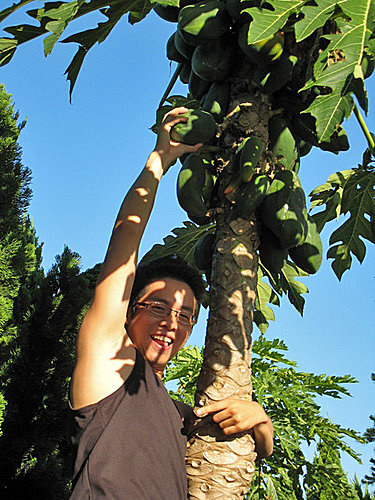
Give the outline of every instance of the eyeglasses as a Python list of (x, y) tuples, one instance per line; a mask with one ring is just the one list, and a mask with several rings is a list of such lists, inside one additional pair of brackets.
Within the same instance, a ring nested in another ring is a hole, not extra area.
[(153, 315), (158, 317), (165, 318), (169, 316), (171, 312), (175, 313), (178, 323), (184, 326), (192, 327), (197, 321), (194, 315), (183, 312), (184, 311), (175, 310), (164, 304), (157, 302), (138, 302), (134, 305), (137, 307), (138, 306), (144, 307)]

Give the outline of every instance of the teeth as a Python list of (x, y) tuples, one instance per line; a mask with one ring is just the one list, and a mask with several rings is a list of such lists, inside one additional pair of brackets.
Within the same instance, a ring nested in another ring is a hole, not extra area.
[(165, 336), (159, 335), (153, 335), (152, 337), (156, 339), (160, 340), (168, 344), (169, 346), (172, 342), (173, 341), (169, 338)]

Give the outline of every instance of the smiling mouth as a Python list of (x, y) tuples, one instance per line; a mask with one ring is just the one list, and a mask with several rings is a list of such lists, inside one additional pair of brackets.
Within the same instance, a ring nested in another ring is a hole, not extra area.
[(162, 349), (166, 349), (172, 346), (173, 341), (172, 339), (162, 335), (152, 335), (151, 338), (158, 347)]

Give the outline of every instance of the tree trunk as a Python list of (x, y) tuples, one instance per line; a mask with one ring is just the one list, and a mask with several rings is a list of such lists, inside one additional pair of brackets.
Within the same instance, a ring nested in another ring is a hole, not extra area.
[[(199, 379), (196, 396), (196, 405), (201, 406), (234, 395), (240, 398), (251, 400), (252, 389), (251, 378), (251, 345), (252, 319), (257, 280), (257, 236), (255, 223), (240, 218), (231, 222), (224, 215), (218, 222), (216, 245), (213, 261), (210, 297), (210, 310), (203, 365)], [(195, 434), (188, 445), (187, 458), (187, 469), (190, 499), (220, 499), (227, 500), (243, 498), (248, 491), (254, 471), (254, 461), (256, 457), (253, 437), (248, 433), (227, 438), (209, 416), (198, 421), (195, 430)]]
[[(256, 251), (260, 243), (254, 215), (247, 219), (234, 218), (229, 196), (220, 195), (216, 205), (223, 210), (217, 217), (217, 229), (213, 259), (210, 292), (210, 311), (205, 344), (204, 359), (195, 397), (195, 403), (197, 407), (232, 396), (252, 400), (251, 367), (251, 340), (254, 304), (256, 295), (258, 258)], [(193, 436), (188, 444), (187, 457), (188, 495), (190, 500), (232, 500), (244, 498), (248, 491), (255, 469), (254, 462), (256, 458), (255, 445), (251, 432), (232, 436), (225, 436), (209, 416), (196, 422)], [(268, 124), (271, 108), (268, 96), (254, 91), (248, 79), (249, 65), (245, 60), (237, 69), (237, 74), (232, 78), (230, 110), (234, 110), (223, 124), (220, 142), (227, 153), (222, 162), (224, 169), (218, 193), (222, 193), (230, 178), (228, 165), (232, 163), (236, 148), (245, 137), (255, 132), (267, 145), (268, 141)], [(264, 172), (270, 169), (269, 160), (265, 154), (259, 163), (258, 172)]]

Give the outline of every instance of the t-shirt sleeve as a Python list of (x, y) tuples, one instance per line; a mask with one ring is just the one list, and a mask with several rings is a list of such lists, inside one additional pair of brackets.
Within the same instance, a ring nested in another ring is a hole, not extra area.
[(187, 437), (188, 440), (193, 427), (193, 424), (196, 418), (197, 418), (193, 411), (193, 409), (188, 405), (187, 404), (177, 400), (173, 400), (173, 401), (179, 412), (183, 421), (183, 432)]
[(113, 393), (98, 402), (75, 410), (69, 400), (69, 404), (71, 416), (71, 430), (70, 428), (71, 441), (76, 454), (79, 442), (84, 455), (88, 455), (95, 444), (101, 433), (111, 418), (121, 399), (125, 395), (124, 384)]

